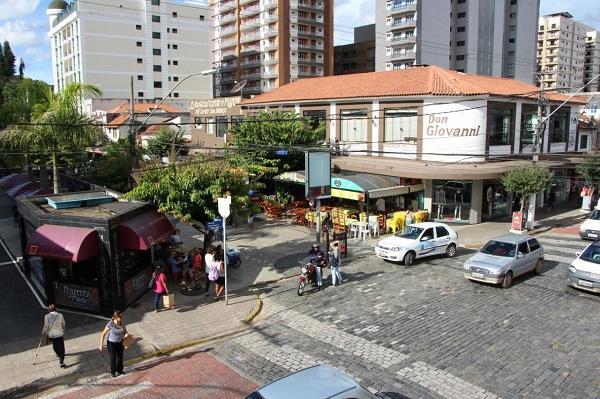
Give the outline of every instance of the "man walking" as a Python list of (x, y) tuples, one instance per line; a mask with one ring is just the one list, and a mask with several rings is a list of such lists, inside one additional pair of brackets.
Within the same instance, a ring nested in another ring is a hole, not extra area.
[(340, 256), (339, 243), (338, 241), (334, 241), (331, 245), (331, 250), (329, 254), (330, 260), (331, 272), (332, 282), (332, 286), (342, 285), (341, 269), (340, 271), (341, 265), (341, 260)]
[(55, 310), (54, 304), (50, 304), (48, 307), (48, 313), (44, 319), (44, 324), (42, 332), (42, 335), (46, 335), (52, 343), (54, 351), (59, 359), (60, 368), (66, 368), (64, 361), (65, 356), (64, 339), (63, 340), (65, 325), (65, 321), (63, 315)]

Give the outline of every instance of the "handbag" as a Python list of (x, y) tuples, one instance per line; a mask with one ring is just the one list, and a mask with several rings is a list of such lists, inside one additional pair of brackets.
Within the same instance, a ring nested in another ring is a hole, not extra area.
[(124, 338), (122, 342), (123, 347), (126, 349), (131, 346), (134, 342), (134, 337), (129, 334)]
[(174, 294), (170, 294), (168, 295), (164, 295), (163, 298), (163, 303), (165, 307), (171, 309), (176, 307), (175, 300), (175, 296)]
[(211, 281), (215, 281), (217, 280), (219, 276), (216, 262), (215, 262), (211, 265), (210, 270), (208, 275), (208, 279)]
[(149, 282), (148, 289), (154, 289), (156, 281), (155, 278), (154, 274), (153, 274)]

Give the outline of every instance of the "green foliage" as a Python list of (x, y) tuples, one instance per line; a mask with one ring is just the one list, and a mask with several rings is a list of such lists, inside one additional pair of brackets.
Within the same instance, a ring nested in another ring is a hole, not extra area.
[(227, 154), (223, 159), (213, 159), (199, 155), (184, 163), (149, 167), (142, 171), (138, 178), (136, 187), (124, 196), (128, 199), (148, 201), (157, 205), (160, 211), (171, 214), (185, 222), (197, 221), (206, 222), (211, 220), (218, 215), (217, 204), (217, 198), (228, 195), (232, 196), (232, 214), (246, 214), (251, 211), (255, 211), (247, 194), (249, 190), (257, 190), (263, 187), (261, 183), (257, 183), (257, 177), (265, 173), (272, 173), (270, 169), (263, 166), (249, 163), (244, 159), (234, 154)]
[(187, 155), (188, 151), (182, 130), (176, 131), (164, 125), (155, 136), (148, 140), (147, 149), (147, 154), (163, 157), (168, 156)]
[[(115, 143), (112, 143), (106, 146), (104, 155), (90, 162), (88, 166), (82, 169), (82, 175), (83, 179), (91, 183), (106, 187), (119, 192), (125, 192), (128, 190), (130, 166), (129, 143), (129, 139), (123, 139)], [(138, 154), (142, 151), (139, 147), (137, 150)]]
[(577, 165), (576, 168), (577, 173), (583, 176), (587, 183), (592, 186), (592, 195), (596, 188), (597, 189), (600, 184), (600, 153), (596, 152), (587, 155), (584, 157), (583, 162)]
[(3, 53), (2, 60), (2, 75), (6, 80), (15, 76), (16, 69), (15, 64), (16, 59), (13, 53), (9, 43), (6, 39), (3, 44), (2, 53)]
[(547, 167), (545, 168), (538, 165), (529, 165), (516, 168), (509, 171), (504, 174), (501, 179), (503, 185), (507, 191), (517, 194), (521, 197), (521, 213), (528, 196), (543, 190), (548, 186), (552, 178), (552, 174)]
[(290, 149), (288, 157), (280, 158), (275, 155), (275, 149), (278, 147), (286, 149), (301, 146), (312, 147), (325, 138), (325, 125), (321, 124), (313, 129), (313, 120), (309, 118), (298, 118), (294, 113), (278, 112), (265, 112), (254, 118), (248, 119), (242, 123), (234, 124), (231, 130), (232, 144), (244, 150), (243, 154), (254, 162), (268, 166), (276, 166), (281, 171), (304, 169), (304, 152)]
[(5, 83), (3, 90), (3, 104), (0, 110), (0, 121), (7, 122), (27, 122), (31, 121), (33, 109), (37, 104), (45, 102), (46, 92), (51, 88), (45, 82), (26, 78), (18, 80), (16, 78)]

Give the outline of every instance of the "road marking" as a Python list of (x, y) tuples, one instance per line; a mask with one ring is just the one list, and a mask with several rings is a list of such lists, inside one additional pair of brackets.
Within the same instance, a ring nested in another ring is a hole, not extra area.
[(574, 248), (574, 247), (579, 248), (585, 248), (590, 242), (583, 242), (580, 240), (573, 240), (573, 241), (561, 239), (547, 238), (540, 238), (539, 241), (541, 243), (545, 246), (547, 245), (551, 248), (557, 247)]
[(13, 261), (7, 261), (5, 262), (0, 263), (0, 266), (3, 266), (15, 264), (14, 263)]
[(41, 307), (45, 309), (46, 307), (45, 305), (35, 290), (30, 282), (26, 277), (22, 271), (10, 250), (9, 250), (1, 236), (0, 238), (0, 244), (3, 248), (12, 261), (16, 269), (30, 289), (34, 295)]
[(561, 263), (570, 264), (575, 258), (575, 254), (571, 257), (562, 256), (544, 253), (544, 260), (560, 262)]
[(92, 397), (95, 399), (116, 399), (139, 392), (140, 392), (151, 388), (155, 386), (149, 381), (145, 381), (138, 384), (120, 389), (100, 396)]
[(407, 379), (435, 392), (444, 398), (453, 399), (473, 398), (490, 399), (499, 399), (497, 396), (483, 389), (457, 377), (443, 370), (430, 366), (423, 362), (417, 361), (411, 365), (412, 367), (407, 367), (402, 369), (396, 373), (399, 377)]
[(37, 399), (53, 399), (62, 397), (81, 390), (88, 386), (94, 385), (95, 384), (91, 384), (87, 385), (81, 385), (77, 386), (64, 390), (60, 390), (44, 396), (37, 397)]

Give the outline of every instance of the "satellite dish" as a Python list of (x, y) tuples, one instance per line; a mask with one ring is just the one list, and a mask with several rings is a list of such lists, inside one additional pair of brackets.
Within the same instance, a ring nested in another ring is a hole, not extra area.
[(246, 85), (247, 84), (247, 80), (244, 79), (236, 83), (234, 87), (231, 90), (232, 93), (236, 93), (241, 91)]

